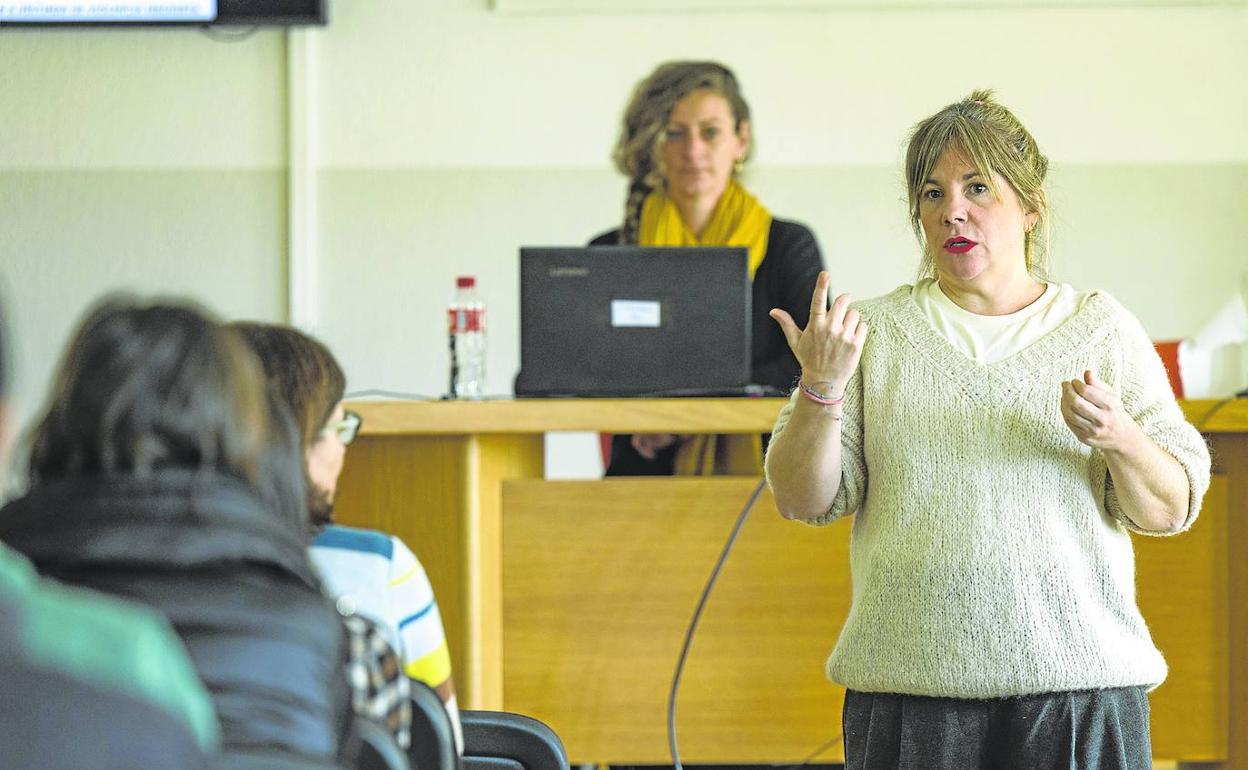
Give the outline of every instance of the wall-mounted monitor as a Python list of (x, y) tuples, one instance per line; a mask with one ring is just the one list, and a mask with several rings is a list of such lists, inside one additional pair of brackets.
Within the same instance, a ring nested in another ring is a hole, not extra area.
[(326, 24), (328, 0), (0, 0), (0, 27), (84, 25), (132, 26), (137, 25), (282, 25)]

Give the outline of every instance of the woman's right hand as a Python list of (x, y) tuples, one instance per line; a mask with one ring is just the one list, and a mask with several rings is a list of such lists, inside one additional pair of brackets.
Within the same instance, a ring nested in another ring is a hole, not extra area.
[(652, 461), (657, 459), (657, 452), (678, 442), (679, 437), (674, 434), (634, 434), (631, 439), (631, 445), (644, 459)]
[(769, 314), (781, 327), (788, 343), (802, 370), (802, 381), (807, 387), (838, 398), (843, 395), (846, 384), (858, 365), (868, 331), (868, 325), (860, 319), (859, 313), (851, 307), (849, 294), (839, 294), (828, 311), (827, 302), (830, 279), (827, 271), (821, 271), (812, 296), (809, 321), (805, 329), (799, 329), (789, 313), (782, 309), (772, 309)]

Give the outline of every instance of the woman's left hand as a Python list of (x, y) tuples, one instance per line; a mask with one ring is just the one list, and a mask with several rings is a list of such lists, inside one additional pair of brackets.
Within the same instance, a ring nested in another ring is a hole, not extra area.
[(1134, 422), (1125, 412), (1119, 394), (1094, 375), (1090, 370), (1085, 370), (1083, 380), (1076, 379), (1062, 382), (1061, 413), (1068, 427), (1079, 441), (1091, 447), (1104, 450), (1119, 449), (1129, 438)]

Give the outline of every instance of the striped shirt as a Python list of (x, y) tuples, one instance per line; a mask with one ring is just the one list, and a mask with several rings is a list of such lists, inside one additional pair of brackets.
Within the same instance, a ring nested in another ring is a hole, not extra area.
[[(432, 588), (424, 569), (413, 553), (399, 538), (378, 531), (331, 525), (314, 540), (309, 551), (312, 563), (330, 595), (337, 599), (341, 611), (358, 613), (375, 621), (385, 630), (392, 645), (399, 653), (406, 675), (436, 688), (451, 677), (451, 663), (442, 622)], [(459, 721), (454, 696), (447, 704), (458, 737)]]

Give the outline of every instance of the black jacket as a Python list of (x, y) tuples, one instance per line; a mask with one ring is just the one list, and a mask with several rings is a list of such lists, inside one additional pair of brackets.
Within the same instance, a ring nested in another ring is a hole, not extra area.
[(0, 510), (0, 538), (30, 558), (40, 572), (68, 583), (140, 601), (164, 612), (186, 645), (190, 657), (213, 698), (222, 729), (223, 749), (267, 749), (322, 762), (337, 761), (350, 720), (350, 694), (343, 667), (346, 653), (343, 627), (333, 606), (322, 595), (307, 558), (304, 538), (294, 524), (267, 510), (250, 486), (234, 478), (212, 473), (177, 469), (158, 472), (151, 477), (83, 477), (44, 484)]
[[(791, 391), (800, 373), (800, 367), (791, 352), (779, 326), (768, 314), (773, 307), (787, 310), (801, 329), (807, 324), (812, 293), (823, 262), (818, 245), (812, 232), (800, 223), (773, 218), (766, 253), (753, 278), (751, 306), (751, 378), (753, 382), (786, 394)], [(608, 475), (671, 475), (676, 447), (661, 451), (655, 461), (645, 460), (633, 449), (628, 435), (615, 435), (612, 441), (612, 452)], [(589, 245), (614, 245), (618, 243), (619, 230), (612, 230), (593, 239)]]

